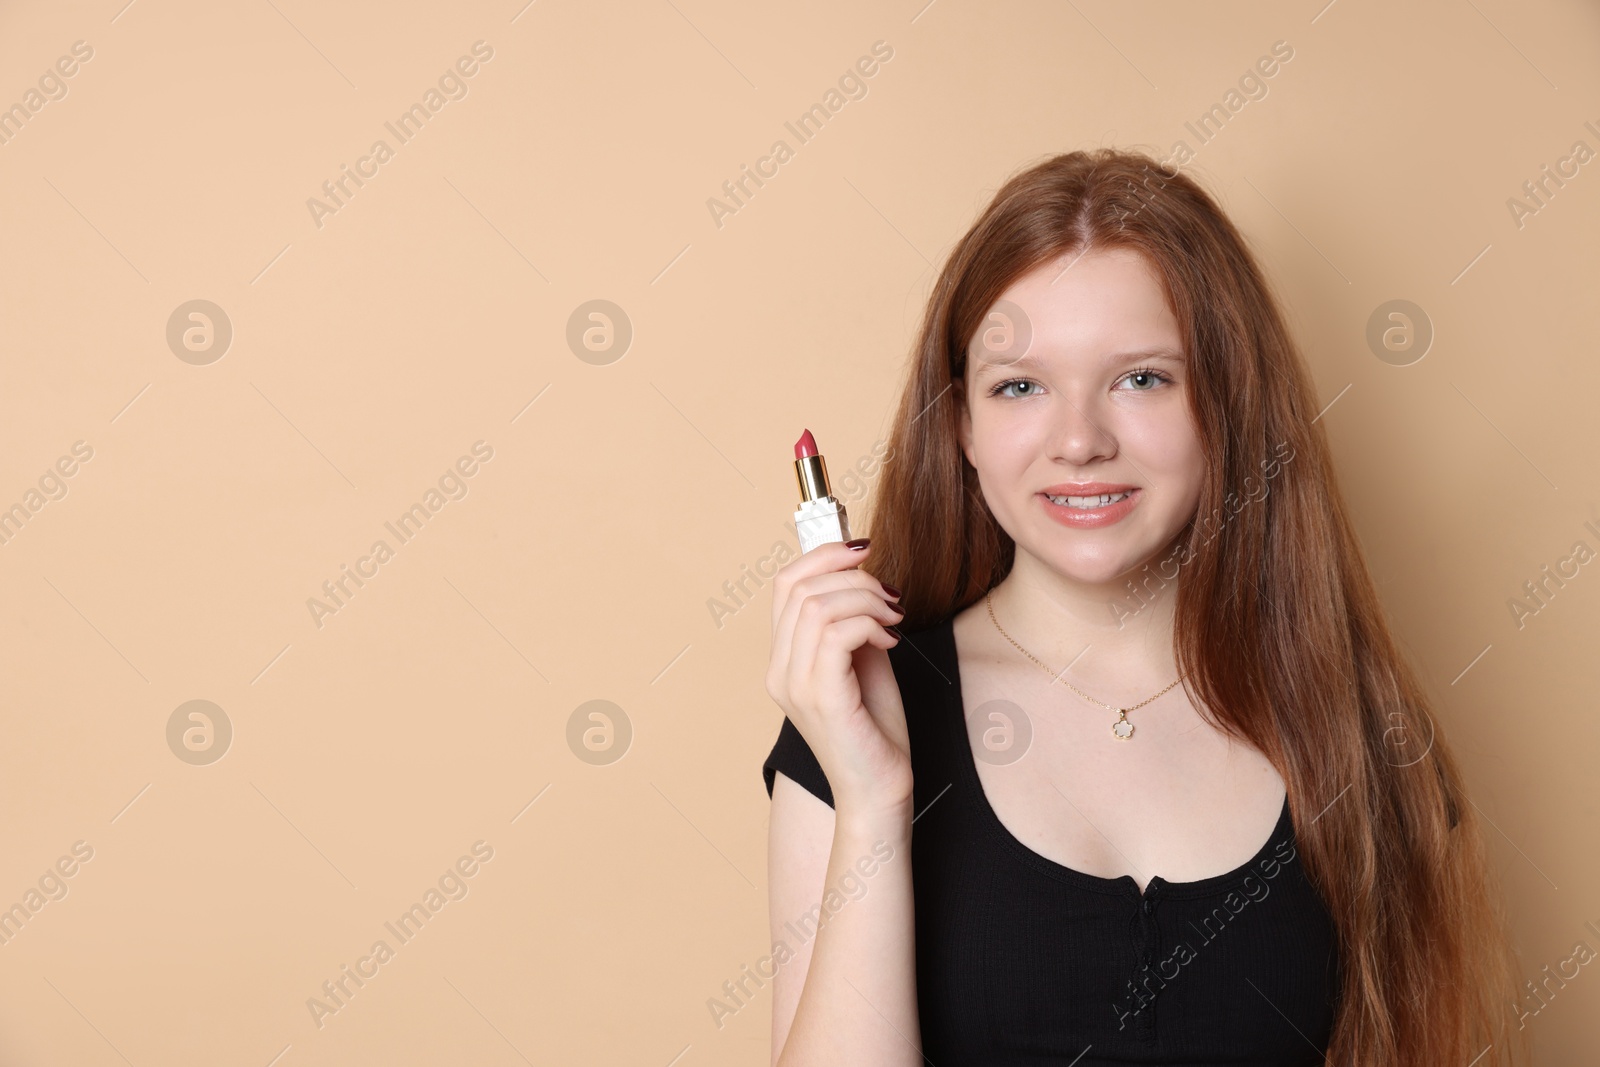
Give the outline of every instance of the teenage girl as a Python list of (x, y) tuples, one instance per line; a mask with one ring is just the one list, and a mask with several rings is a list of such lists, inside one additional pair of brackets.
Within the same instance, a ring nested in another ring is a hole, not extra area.
[(787, 1065), (1176, 1064), (1502, 1067), (1511, 1063), (1515, 964), (1474, 811), (1438, 718), (1387, 626), (1338, 487), (1312, 380), (1267, 283), (1237, 230), (1195, 181), (1138, 153), (1105, 149), (1055, 156), (1009, 180), (955, 248), (938, 278), (915, 346), (865, 540), (826, 544), (789, 562), (775, 578), (768, 691), (787, 715), (768, 761), (774, 1062)]

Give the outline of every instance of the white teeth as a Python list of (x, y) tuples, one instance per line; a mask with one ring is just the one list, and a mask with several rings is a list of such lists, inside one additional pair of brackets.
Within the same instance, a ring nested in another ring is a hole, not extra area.
[(1047, 499), (1058, 505), (1086, 509), (1102, 507), (1121, 500), (1131, 495), (1129, 490), (1112, 494), (1104, 494), (1097, 496), (1051, 496), (1047, 494)]

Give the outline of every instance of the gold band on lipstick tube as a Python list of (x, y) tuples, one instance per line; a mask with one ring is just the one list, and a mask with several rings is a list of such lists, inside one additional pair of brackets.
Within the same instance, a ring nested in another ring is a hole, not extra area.
[(794, 461), (795, 470), (802, 501), (819, 500), (830, 496), (829, 483), (824, 459), (820, 454), (799, 458)]

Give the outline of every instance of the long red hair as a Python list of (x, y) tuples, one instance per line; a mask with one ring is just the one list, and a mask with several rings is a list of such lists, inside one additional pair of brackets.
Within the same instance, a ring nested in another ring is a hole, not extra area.
[(1015, 545), (990, 512), (958, 443), (958, 414), (968, 346), (995, 300), (1020, 276), (1061, 256), (1116, 247), (1137, 250), (1155, 268), (1186, 337), (1188, 397), (1204, 443), (1207, 465), (1198, 513), (1177, 539), (1182, 565), (1130, 576), (1142, 591), (1175, 580), (1175, 653), (1190, 699), (1208, 722), (1266, 754), (1285, 780), (1301, 857), (1339, 932), (1342, 990), (1327, 1059), (1340, 1067), (1417, 1067), (1426, 1063), (1507, 1067), (1527, 1056), (1526, 1035), (1511, 1027), (1519, 967), (1473, 805), (1430, 702), (1389, 630), (1341, 495), (1306, 365), (1242, 236), (1199, 184), (1137, 152), (1104, 148), (1054, 156), (1011, 177), (952, 251), (931, 293), (891, 432), (889, 457), (870, 509), (871, 574), (903, 590), (906, 629), (942, 621), (984, 596), (1011, 568)]

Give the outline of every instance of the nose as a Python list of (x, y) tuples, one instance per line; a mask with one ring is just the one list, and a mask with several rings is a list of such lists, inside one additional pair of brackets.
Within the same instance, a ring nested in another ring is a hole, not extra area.
[(1071, 398), (1063, 391), (1057, 394), (1059, 403), (1052, 412), (1053, 422), (1049, 444), (1050, 458), (1077, 467), (1084, 467), (1097, 460), (1109, 459), (1117, 453), (1117, 441), (1111, 430), (1106, 413), (1097, 410), (1093, 404), (1081, 398)]

